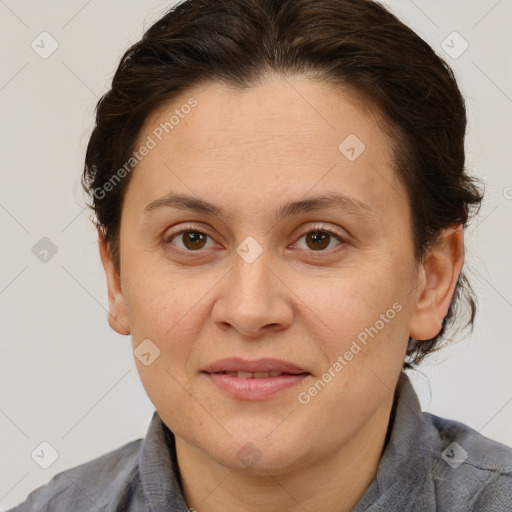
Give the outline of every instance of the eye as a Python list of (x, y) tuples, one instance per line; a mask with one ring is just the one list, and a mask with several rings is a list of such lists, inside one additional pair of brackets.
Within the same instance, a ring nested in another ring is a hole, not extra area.
[(171, 244), (175, 239), (181, 242), (181, 246), (178, 244), (178, 248), (184, 251), (195, 252), (205, 247), (207, 239), (211, 237), (206, 233), (195, 228), (186, 228), (188, 229), (181, 230), (171, 235), (164, 240), (164, 244)]
[[(207, 248), (207, 243), (209, 238), (214, 244), (212, 237), (207, 233), (197, 228), (189, 227), (170, 234), (163, 242), (164, 245), (172, 245), (185, 252), (198, 252), (202, 249)], [(342, 245), (345, 241), (343, 234), (337, 231), (322, 225), (317, 225), (301, 234), (299, 240), (305, 238), (306, 247), (299, 248), (302, 250), (307, 250), (315, 252), (328, 252), (324, 250), (332, 244), (333, 238), (339, 242), (335, 247)], [(172, 243), (176, 240), (181, 243)]]
[(330, 246), (334, 238), (339, 242), (335, 247), (343, 244), (345, 240), (343, 235), (337, 231), (323, 226), (324, 225), (317, 225), (305, 231), (300, 237), (299, 241), (304, 237), (306, 246), (304, 250), (310, 250), (314, 252), (328, 252), (323, 250)]

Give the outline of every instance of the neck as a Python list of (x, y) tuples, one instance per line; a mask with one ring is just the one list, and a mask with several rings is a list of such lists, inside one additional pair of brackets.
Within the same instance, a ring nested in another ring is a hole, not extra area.
[(274, 512), (278, 510), (284, 512), (325, 511), (348, 512), (354, 508), (374, 478), (385, 443), (392, 403), (389, 399), (376, 412), (363, 428), (349, 441), (326, 457), (314, 458), (314, 454), (308, 459), (308, 463), (295, 468), (284, 468), (280, 471), (263, 471), (255, 472), (248, 469), (232, 469), (217, 463), (201, 450), (185, 442), (182, 438), (176, 437), (176, 450), (184, 496), (189, 507), (200, 512)]

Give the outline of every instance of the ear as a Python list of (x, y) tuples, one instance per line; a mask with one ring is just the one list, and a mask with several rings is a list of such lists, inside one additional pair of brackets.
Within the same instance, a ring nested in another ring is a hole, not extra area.
[(426, 340), (435, 337), (441, 329), (443, 320), (447, 314), (464, 261), (464, 238), (462, 224), (444, 230), (439, 241), (425, 256), (420, 268), (418, 296), (414, 314), (411, 321), (409, 336), (417, 340)]
[(101, 260), (106, 275), (108, 292), (109, 311), (108, 318), (108, 323), (113, 330), (122, 335), (127, 335), (131, 332), (129, 320), (127, 315), (121, 287), (121, 281), (119, 273), (116, 269), (111, 258), (110, 251), (104, 235), (103, 229), (100, 227), (98, 230), (98, 242)]

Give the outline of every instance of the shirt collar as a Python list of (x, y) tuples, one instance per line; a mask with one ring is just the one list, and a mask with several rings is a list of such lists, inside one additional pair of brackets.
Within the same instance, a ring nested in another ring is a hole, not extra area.
[(180, 484), (180, 478), (176, 455), (174, 435), (162, 421), (157, 411), (155, 411), (139, 455), (139, 464), (140, 476), (144, 494), (146, 499), (149, 503), (151, 512), (187, 511), (188, 507), (183, 496)]
[(378, 467), (376, 476), (352, 512), (371, 512), (395, 510), (406, 511), (420, 510), (424, 512), (432, 512), (436, 510), (434, 483), (431, 470), (432, 458), (434, 439), (427, 423), (418, 398), (409, 378), (405, 373), (401, 373), (397, 385), (388, 430), (388, 441), (383, 451)]

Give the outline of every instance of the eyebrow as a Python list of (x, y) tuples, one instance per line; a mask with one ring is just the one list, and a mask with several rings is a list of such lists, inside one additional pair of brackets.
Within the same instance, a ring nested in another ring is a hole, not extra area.
[[(340, 209), (351, 214), (365, 215), (373, 213), (371, 207), (357, 199), (338, 193), (329, 193), (321, 195), (307, 198), (302, 200), (286, 202), (278, 208), (274, 214), (276, 220), (309, 212), (332, 208)], [(199, 198), (183, 194), (177, 194), (172, 192), (149, 203), (144, 209), (144, 216), (148, 217), (153, 212), (158, 209), (165, 208), (172, 208), (217, 216), (222, 219), (226, 219), (228, 216), (227, 212), (221, 207)]]

